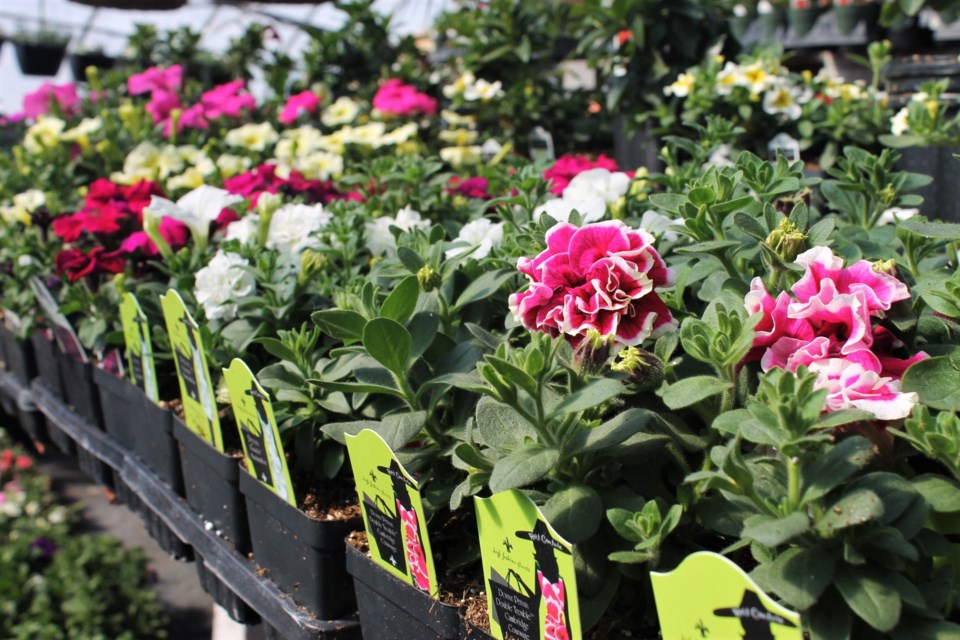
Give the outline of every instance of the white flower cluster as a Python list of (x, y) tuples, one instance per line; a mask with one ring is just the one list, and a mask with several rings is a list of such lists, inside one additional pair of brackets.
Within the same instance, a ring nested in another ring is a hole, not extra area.
[(206, 266), (197, 271), (195, 279), (195, 297), (204, 310), (207, 319), (228, 322), (236, 318), (238, 307), (237, 301), (245, 297), (253, 295), (257, 289), (254, 275), (247, 269), (249, 265), (243, 257), (237, 254), (218, 251)]
[(422, 218), (421, 214), (407, 205), (399, 211), (394, 218), (386, 216), (380, 217), (365, 223), (365, 236), (367, 247), (373, 256), (380, 256), (385, 255), (392, 256), (396, 255), (397, 249), (396, 239), (391, 231), (391, 227), (395, 227), (403, 231), (412, 231), (416, 229), (427, 230), (430, 226), (430, 221)]
[(462, 74), (452, 83), (443, 87), (442, 91), (444, 96), (449, 99), (460, 98), (467, 102), (487, 102), (503, 96), (504, 92), (500, 81), (490, 82), (481, 78), (477, 78), (472, 72), (467, 71)]
[(540, 216), (545, 213), (559, 222), (568, 222), (574, 209), (580, 213), (582, 223), (598, 222), (605, 216), (608, 205), (616, 202), (627, 193), (631, 180), (630, 176), (623, 172), (614, 172), (601, 168), (595, 168), (580, 173), (573, 178), (563, 192), (561, 198), (549, 200), (534, 211), (534, 220), (539, 220)]

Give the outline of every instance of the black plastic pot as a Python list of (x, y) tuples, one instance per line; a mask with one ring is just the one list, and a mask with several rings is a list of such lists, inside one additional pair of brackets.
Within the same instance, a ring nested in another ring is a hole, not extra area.
[(356, 603), (350, 577), (345, 566), (345, 536), (363, 525), (360, 517), (345, 521), (317, 521), (290, 505), (244, 471), (240, 473), (240, 489), (246, 499), (254, 555), (257, 565), (268, 572), (267, 576), (280, 588), (291, 595), (295, 602), (305, 607), (319, 619), (335, 619), (343, 617), (356, 610)]
[(137, 456), (142, 460), (147, 468), (179, 496), (184, 496), (184, 490), (179, 447), (173, 435), (173, 413), (168, 409), (160, 407), (141, 392), (142, 418), (139, 422), (141, 428), (135, 429), (134, 445)]
[(102, 426), (102, 415), (98, 390), (94, 378), (94, 367), (91, 363), (82, 361), (62, 352), (58, 352), (58, 360), (61, 371), (61, 378), (64, 383), (64, 400), (74, 408), (75, 412), (94, 426), (98, 428)]
[(745, 15), (743, 16), (731, 16), (728, 20), (730, 31), (738, 41), (743, 42), (745, 37), (756, 17), (755, 15)]
[(492, 640), (492, 636), (485, 630), (479, 628), (468, 622), (461, 617), (461, 640)]
[(138, 514), (148, 533), (157, 543), (160, 548), (176, 560), (189, 561), (193, 559), (194, 555), (192, 547), (181, 540), (170, 528), (159, 514), (143, 501), (139, 501), (136, 505)]
[(438, 602), (420, 590), (390, 574), (372, 561), (367, 555), (351, 545), (346, 544), (346, 569), (353, 577), (362, 633), (365, 640), (385, 640), (395, 638), (437, 639), (452, 640), (461, 637), (461, 623), (458, 608)]
[(31, 342), (35, 358), (36, 370), (43, 385), (49, 389), (55, 397), (62, 400), (64, 396), (60, 369), (57, 359), (58, 350), (55, 342), (41, 331), (36, 331), (31, 338)]
[(214, 602), (225, 610), (232, 619), (241, 624), (255, 624), (261, 620), (258, 614), (254, 611), (215, 574), (209, 570), (201, 557), (197, 555), (195, 559), (200, 584), (204, 591), (209, 594)]
[(68, 59), (72, 75), (76, 82), (87, 82), (87, 76), (86, 71), (88, 67), (94, 67), (103, 70), (109, 70), (115, 65), (116, 61), (114, 57), (101, 53), (74, 53), (69, 55)]
[(2, 340), (4, 357), (7, 370), (11, 372), (21, 385), (27, 386), (36, 374), (36, 367), (33, 350), (33, 346), (30, 341), (18, 340), (15, 334), (4, 326), (0, 324), (0, 340)]
[(781, 27), (786, 28), (787, 24), (787, 10), (780, 8), (774, 8), (772, 12), (759, 14), (758, 18), (761, 28), (761, 39), (766, 42), (772, 41), (776, 38), (778, 31)]
[(104, 429), (125, 451), (132, 452), (135, 448), (134, 425), (140, 422), (143, 408), (142, 395), (136, 387), (126, 379), (121, 379), (110, 373), (98, 368), (93, 368), (93, 376), (98, 392), (102, 412)]
[(194, 433), (178, 418), (174, 417), (173, 433), (180, 446), (181, 465), (187, 502), (198, 514), (211, 524), (221, 537), (231, 542), (239, 553), (246, 554), (250, 548), (250, 532), (248, 527), (246, 505), (239, 491), (239, 460), (219, 452)]
[(66, 43), (60, 44), (51, 44), (24, 42), (15, 42), (15, 49), (17, 58), (21, 71), (24, 75), (39, 76), (55, 76), (58, 71), (66, 50)]

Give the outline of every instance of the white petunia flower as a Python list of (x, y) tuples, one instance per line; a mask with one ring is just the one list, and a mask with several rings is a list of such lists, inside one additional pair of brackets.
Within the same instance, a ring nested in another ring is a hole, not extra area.
[(884, 211), (879, 218), (877, 223), (878, 225), (893, 224), (910, 218), (919, 214), (919, 209), (915, 208), (908, 208), (892, 207)]
[(771, 88), (765, 93), (763, 101), (764, 111), (772, 115), (780, 114), (791, 120), (799, 118), (802, 112), (801, 106), (797, 101), (797, 95), (793, 88), (786, 84), (779, 84)]
[(690, 73), (681, 73), (673, 83), (664, 88), (664, 94), (668, 96), (685, 97), (687, 96), (694, 85), (695, 79), (694, 75)]
[(236, 240), (245, 245), (253, 244), (257, 238), (260, 219), (258, 215), (250, 213), (239, 220), (234, 221), (229, 224), (226, 229), (225, 240)]
[(568, 222), (573, 211), (578, 211), (584, 224), (601, 220), (606, 215), (606, 204), (603, 198), (595, 196), (584, 198), (565, 197), (547, 201), (533, 212), (533, 221), (538, 221), (543, 213), (560, 222)]
[(905, 134), (910, 130), (909, 123), (909, 108), (904, 107), (893, 116), (891, 120), (891, 132), (893, 135), (900, 136)]
[(237, 301), (242, 298), (254, 294), (256, 290), (256, 282), (253, 274), (243, 267), (249, 266), (246, 260), (240, 255), (218, 251), (207, 266), (197, 271), (195, 281), (195, 295), (198, 303), (203, 307), (207, 319), (228, 322), (237, 317)]
[(665, 241), (670, 242), (677, 240), (678, 236), (677, 232), (671, 230), (671, 226), (678, 224), (683, 224), (683, 222), (672, 219), (654, 210), (647, 210), (642, 216), (639, 224), (640, 228), (645, 230), (652, 234), (661, 238)]
[(215, 221), (223, 209), (245, 201), (242, 196), (231, 194), (225, 190), (209, 186), (203, 185), (186, 194), (175, 202), (156, 196), (151, 196), (151, 201), (147, 208), (152, 215), (162, 217), (167, 216), (172, 217), (184, 223), (189, 227), (194, 240), (201, 248), (206, 247), (209, 234), (210, 224)]
[(630, 176), (623, 172), (612, 172), (603, 168), (594, 168), (577, 174), (563, 191), (563, 197), (578, 200), (583, 200), (593, 198), (601, 198), (605, 203), (609, 204), (617, 201), (627, 193), (631, 180)]
[(479, 259), (487, 257), (492, 249), (501, 245), (503, 240), (504, 226), (502, 222), (494, 223), (486, 218), (480, 218), (464, 225), (461, 229), (455, 242), (463, 246), (453, 246), (444, 253), (447, 258), (452, 258), (467, 254), (474, 258)]
[(304, 249), (316, 247), (319, 241), (313, 235), (327, 226), (332, 219), (332, 215), (323, 209), (323, 205), (288, 204), (277, 210), (273, 215), (266, 244), (267, 248), (276, 250), (288, 258), (299, 260), (299, 255)]
[(420, 213), (407, 206), (400, 210), (394, 218), (384, 216), (365, 223), (365, 234), (367, 246), (372, 254), (376, 256), (383, 255), (395, 255), (397, 247), (395, 238), (390, 230), (391, 225), (405, 231), (411, 231), (415, 229), (427, 230), (430, 226), (429, 220), (423, 220)]

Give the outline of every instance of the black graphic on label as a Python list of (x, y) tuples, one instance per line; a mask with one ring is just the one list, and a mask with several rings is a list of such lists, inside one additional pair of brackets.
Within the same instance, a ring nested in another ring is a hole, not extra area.
[(260, 481), (272, 486), (273, 484), (273, 479), (267, 455), (266, 448), (262, 435), (255, 432), (252, 425), (245, 423), (241, 432), (245, 441), (249, 458), (253, 465), (255, 474)]
[(143, 359), (139, 354), (131, 353), (130, 355), (131, 369), (135, 384), (138, 388), (145, 389), (144, 380)]
[(381, 559), (397, 569), (402, 573), (407, 573), (406, 562), (401, 533), (401, 524), (399, 516), (390, 515), (386, 505), (381, 509), (368, 495), (364, 493), (364, 504), (369, 525), (369, 534), (373, 537), (379, 552)]
[(714, 610), (714, 615), (721, 617), (731, 617), (736, 618), (740, 621), (744, 631), (742, 640), (774, 640), (771, 625), (776, 624), (792, 627), (796, 627), (794, 623), (773, 612), (769, 611), (757, 594), (751, 591), (745, 591), (739, 606)]
[(192, 352), (185, 352), (176, 347), (175, 354), (180, 375), (189, 397), (195, 401), (200, 403), (199, 388), (197, 382), (193, 356)]
[[(493, 597), (491, 608), (504, 636), (519, 640), (540, 640), (539, 611), (539, 597), (520, 578), (514, 571), (510, 570), (505, 578), (494, 570), (489, 581), (490, 591)], [(517, 583), (519, 590), (512, 587), (509, 583), (511, 578)]]

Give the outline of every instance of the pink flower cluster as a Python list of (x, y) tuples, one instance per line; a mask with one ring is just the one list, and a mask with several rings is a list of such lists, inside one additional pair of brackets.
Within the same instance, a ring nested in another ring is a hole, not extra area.
[(23, 111), (10, 119), (15, 120), (27, 119), (35, 120), (40, 116), (49, 113), (54, 104), (62, 114), (69, 116), (74, 113), (80, 100), (75, 85), (71, 83), (56, 85), (49, 83), (44, 83), (36, 91), (26, 94), (23, 101)]
[(621, 221), (606, 221), (577, 227), (568, 223), (556, 224), (546, 234), (547, 248), (534, 259), (520, 258), (517, 268), (530, 278), (528, 291), (512, 294), (509, 299), (510, 310), (527, 329), (545, 332), (553, 336), (562, 336), (575, 347), (593, 329), (605, 336), (613, 336), (618, 346), (637, 346), (647, 338), (675, 328), (676, 324), (669, 309), (656, 292), (657, 287), (669, 286), (674, 278), (653, 245), (654, 237), (643, 229), (632, 229)]
[(284, 193), (290, 195), (302, 195), (309, 204), (320, 203), (326, 204), (334, 200), (357, 200), (362, 198), (356, 194), (344, 194), (335, 188), (332, 182), (308, 179), (296, 171), (291, 171), (290, 176), (284, 179), (276, 175), (276, 165), (264, 164), (244, 173), (225, 179), (224, 188), (232, 194), (240, 195), (251, 201), (251, 205), (255, 207), (261, 193)]
[(619, 171), (619, 167), (615, 160), (602, 154), (594, 161), (583, 155), (568, 154), (558, 158), (554, 164), (544, 172), (544, 179), (551, 182), (550, 193), (560, 196), (575, 176), (585, 171), (596, 168), (602, 168), (611, 171)]
[(321, 101), (319, 96), (311, 91), (307, 90), (291, 96), (287, 101), (279, 117), (280, 122), (287, 125), (292, 125), (303, 113), (314, 113), (318, 108)]
[(373, 98), (371, 106), (385, 114), (404, 117), (421, 115), (428, 116), (436, 114), (437, 110), (437, 101), (429, 96), (418, 91), (414, 86), (405, 84), (399, 79), (395, 78), (389, 80), (381, 86)]
[(146, 108), (156, 124), (163, 124), (164, 134), (169, 137), (172, 127), (171, 117), (174, 110), (180, 110), (177, 129), (207, 129), (210, 121), (224, 117), (239, 118), (245, 110), (253, 110), (257, 104), (254, 99), (245, 89), (245, 81), (237, 80), (218, 86), (202, 94), (199, 101), (194, 105), (184, 108), (181, 102), (179, 92), (183, 82), (183, 67), (179, 64), (167, 68), (153, 67), (139, 74), (135, 74), (128, 79), (128, 90), (131, 95), (151, 93), (151, 99)]
[(763, 313), (748, 360), (759, 359), (763, 370), (780, 367), (792, 372), (802, 365), (818, 374), (817, 387), (828, 389), (827, 411), (854, 408), (871, 412), (880, 420), (893, 420), (908, 416), (917, 400), (916, 394), (900, 392), (900, 379), (909, 365), (928, 356), (922, 352), (906, 359), (895, 357), (893, 351), (904, 346), (882, 327), (873, 325), (873, 320), (889, 310), (894, 303), (910, 298), (906, 284), (864, 259), (844, 268), (843, 260), (826, 247), (815, 247), (798, 256), (796, 262), (804, 267), (805, 274), (792, 288), (790, 293), (783, 291), (775, 298), (771, 296), (760, 278), (754, 278), (744, 304), (751, 314)]

